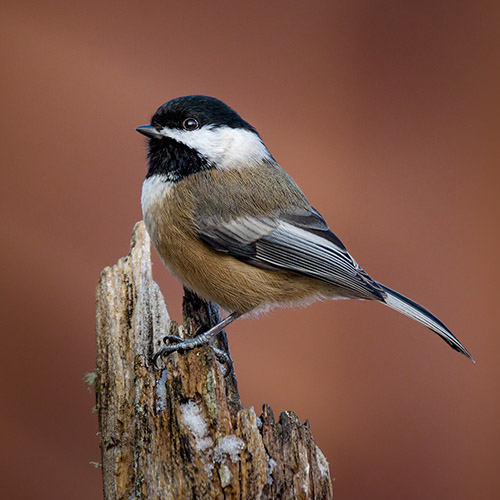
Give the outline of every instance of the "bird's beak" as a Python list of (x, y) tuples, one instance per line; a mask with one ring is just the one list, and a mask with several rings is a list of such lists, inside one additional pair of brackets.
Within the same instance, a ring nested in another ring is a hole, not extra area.
[(158, 130), (154, 127), (150, 125), (143, 125), (145, 126), (140, 126), (136, 128), (136, 131), (146, 136), (146, 137), (158, 139), (163, 138), (164, 136), (158, 132)]

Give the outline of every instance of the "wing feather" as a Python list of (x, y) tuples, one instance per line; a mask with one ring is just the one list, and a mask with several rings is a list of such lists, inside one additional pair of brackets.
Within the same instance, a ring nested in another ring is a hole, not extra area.
[(327, 224), (318, 212), (313, 209), (308, 211), (302, 209), (294, 213), (289, 212), (273, 217), (237, 217), (228, 221), (214, 220), (206, 221), (198, 220), (198, 233), (200, 238), (214, 249), (231, 255), (253, 266), (279, 271), (292, 271), (328, 282), (351, 292), (357, 296), (383, 299), (385, 295), (379, 285), (366, 274), (349, 254), (342, 243), (329, 229)]

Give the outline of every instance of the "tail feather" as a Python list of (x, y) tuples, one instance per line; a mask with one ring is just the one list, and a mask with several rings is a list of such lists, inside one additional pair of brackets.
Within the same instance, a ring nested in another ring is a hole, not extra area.
[(455, 350), (463, 354), (475, 363), (475, 361), (467, 350), (443, 323), (425, 308), (417, 303), (397, 292), (379, 283), (380, 286), (386, 294), (383, 301), (387, 306), (421, 323), (437, 334)]

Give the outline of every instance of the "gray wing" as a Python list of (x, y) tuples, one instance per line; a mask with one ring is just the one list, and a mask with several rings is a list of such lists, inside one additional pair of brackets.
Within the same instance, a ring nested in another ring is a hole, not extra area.
[(360, 297), (384, 299), (385, 294), (378, 284), (366, 274), (349, 254), (342, 243), (329, 229), (327, 224), (318, 212), (313, 209), (282, 213), (274, 217), (240, 217), (225, 221), (202, 218), (198, 220), (198, 234), (201, 240), (216, 250), (230, 255), (249, 264), (265, 269), (277, 271), (291, 271), (328, 282), (351, 292)]

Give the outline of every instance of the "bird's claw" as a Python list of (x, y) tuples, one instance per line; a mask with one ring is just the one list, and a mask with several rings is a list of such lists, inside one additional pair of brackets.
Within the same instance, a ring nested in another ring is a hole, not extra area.
[(175, 335), (166, 335), (163, 340), (164, 344), (169, 341), (175, 343), (169, 344), (163, 347), (154, 354), (153, 359), (153, 364), (156, 369), (159, 369), (157, 362), (160, 357), (162, 358), (174, 352), (188, 351), (201, 345), (207, 345), (212, 349), (219, 362), (224, 366), (223, 373), (226, 378), (233, 370), (233, 363), (229, 355), (224, 351), (215, 347), (209, 343), (205, 344), (199, 344), (196, 342), (192, 342), (197, 338), (185, 339)]
[(223, 373), (224, 377), (228, 377), (232, 373), (234, 368), (232, 360), (228, 354), (225, 351), (208, 344), (211, 347), (219, 362), (223, 367)]
[(179, 343), (183, 342), (185, 339), (179, 336), (170, 334), (163, 337), (163, 343), (167, 344), (168, 342)]

